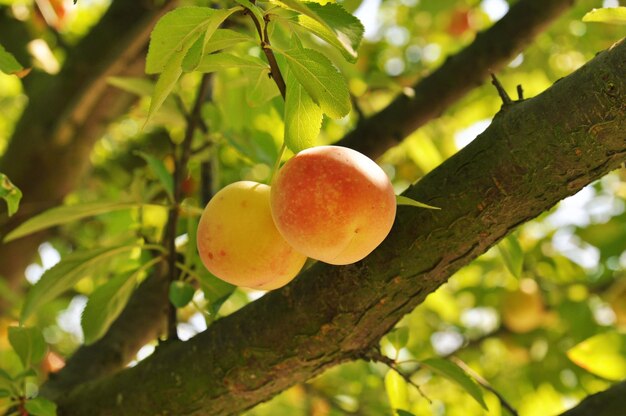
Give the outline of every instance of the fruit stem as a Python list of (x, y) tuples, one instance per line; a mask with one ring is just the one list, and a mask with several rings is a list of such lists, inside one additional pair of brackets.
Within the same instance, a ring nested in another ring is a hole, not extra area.
[(280, 163), (285, 152), (286, 148), (286, 144), (284, 141), (280, 149), (270, 177), (270, 182), (269, 180), (270, 187), (273, 183), (275, 178), (278, 171), (280, 167)]

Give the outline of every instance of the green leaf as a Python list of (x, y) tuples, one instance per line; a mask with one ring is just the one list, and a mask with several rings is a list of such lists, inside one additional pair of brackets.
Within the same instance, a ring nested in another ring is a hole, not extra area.
[(576, 345), (567, 351), (567, 355), (570, 360), (580, 367), (596, 375), (609, 380), (617, 381), (626, 378), (626, 334), (622, 334), (615, 332), (606, 332), (587, 339)]
[(164, 71), (169, 62), (173, 60), (181, 60), (195, 41), (200, 38), (207, 28), (210, 21), (214, 15), (215, 10), (205, 7), (181, 7), (167, 13), (158, 21), (152, 32), (148, 52), (146, 59), (146, 73), (151, 74), (160, 73)]
[(22, 308), (20, 320), (23, 322), (39, 307), (52, 300), (65, 291), (71, 288), (79, 281), (91, 273), (95, 267), (117, 255), (141, 247), (141, 244), (133, 243), (110, 247), (99, 248), (87, 251), (72, 253), (66, 256), (58, 263), (53, 267), (44, 272), (40, 279), (29, 291), (27, 295)]
[(387, 340), (388, 340), (397, 352), (407, 345), (409, 338), (409, 327), (399, 327), (395, 328), (386, 335)]
[[(214, 319), (222, 305), (236, 289), (236, 286), (230, 284), (218, 278), (206, 270), (202, 264), (196, 268), (205, 299), (208, 301), (208, 311)], [(196, 257), (200, 263), (199, 257), (197, 255)]]
[(257, 107), (265, 103), (271, 99), (277, 96), (280, 92), (270, 76), (270, 69), (267, 67), (256, 71), (252, 70), (248, 71), (249, 88), (246, 89), (246, 96), (248, 105), (252, 107)]
[(389, 369), (384, 378), (384, 382), (390, 405), (393, 409), (404, 408), (408, 408), (408, 384), (404, 378), (394, 369)]
[(517, 278), (521, 278), (524, 260), (524, 253), (517, 238), (513, 235), (509, 235), (502, 240), (497, 246), (498, 251), (506, 267), (513, 276)]
[(81, 317), (81, 325), (84, 334), (85, 344), (89, 345), (102, 337), (106, 332), (112, 323), (119, 315), (122, 311), (134, 289), (137, 281), (138, 271), (137, 271), (116, 276), (103, 285), (99, 287), (91, 294)]
[(209, 41), (205, 46), (204, 54), (209, 54), (220, 50), (228, 48), (243, 42), (247, 42), (258, 43), (255, 39), (246, 33), (229, 29), (217, 29)]
[(396, 416), (415, 416), (414, 414), (408, 411), (400, 409), (396, 409)]
[(8, 332), (8, 338), (12, 347), (18, 355), (25, 369), (30, 369), (30, 367), (39, 363), (44, 357), (46, 350), (46, 344), (43, 336), (40, 330), (34, 327), (9, 327)]
[(19, 395), (19, 390), (16, 385), (16, 381), (7, 372), (0, 368), (0, 389), (10, 392), (11, 395)]
[(468, 393), (486, 410), (487, 410), (482, 391), (476, 382), (462, 369), (457, 365), (450, 361), (438, 358), (431, 358), (421, 361), (421, 364), (425, 366), (456, 383)]
[(42, 397), (36, 397), (38, 398), (31, 399), (26, 402), (24, 407), (28, 411), (30, 415), (35, 416), (57, 416), (57, 405), (53, 402), (49, 400)]
[(229, 68), (239, 68), (245, 70), (259, 70), (267, 68), (267, 64), (258, 58), (250, 56), (243, 57), (227, 53), (216, 53), (204, 56), (203, 56), (196, 69), (196, 71), (204, 73), (214, 72)]
[(133, 77), (110, 77), (106, 79), (110, 85), (114, 86), (122, 90), (136, 95), (142, 97), (151, 96), (154, 92), (155, 86), (153, 82), (145, 78)]
[(606, 8), (594, 9), (584, 15), (582, 19), (583, 22), (600, 22), (604, 23), (626, 25), (626, 7), (616, 7), (612, 8)]
[(180, 53), (174, 55), (164, 68), (158, 79), (153, 92), (147, 116), (143, 127), (148, 124), (154, 115), (160, 108), (163, 104), (173, 89), (183, 72), (182, 67), (182, 63), (184, 58), (184, 54)]
[(280, 6), (287, 9), (293, 10), (318, 22), (328, 31), (333, 32), (333, 28), (323, 19), (311, 8), (309, 6), (313, 3), (303, 2), (296, 0), (271, 0), (271, 2)]
[(24, 69), (22, 65), (18, 62), (14, 56), (10, 53), (0, 44), (0, 71), (9, 74), (14, 74)]
[(0, 198), (5, 200), (8, 210), (8, 216), (12, 216), (18, 210), (20, 201), (22, 197), (22, 193), (20, 189), (15, 186), (9, 179), (6, 175), (0, 173)]
[(314, 146), (320, 131), (323, 115), (321, 108), (315, 103), (302, 85), (298, 81), (291, 70), (286, 73), (286, 90), (284, 124), (285, 122), (284, 139), (287, 147), (295, 153)]
[(47, 228), (75, 221), (83, 218), (124, 209), (139, 207), (141, 204), (130, 202), (116, 202), (107, 201), (103, 202), (98, 202), (56, 207), (46, 211), (26, 221), (9, 233), (4, 239), (5, 243)]
[(150, 168), (157, 178), (161, 183), (166, 191), (171, 201), (175, 200), (174, 199), (173, 192), (174, 186), (173, 177), (167, 169), (163, 161), (152, 156), (144, 152), (140, 151), (135, 151), (134, 153), (144, 159), (147, 163)]
[(317, 19), (313, 18), (308, 15), (300, 15), (297, 22), (303, 27), (307, 29), (339, 50), (348, 62), (355, 62), (357, 57), (357, 50), (362, 39), (364, 31), (364, 27), (357, 18), (343, 9), (341, 5), (334, 3), (328, 3), (324, 5), (316, 3), (306, 3), (307, 7), (316, 13)]
[(169, 292), (169, 298), (171, 302), (175, 307), (180, 308), (185, 307), (192, 300), (195, 293), (195, 288), (188, 283), (181, 281), (174, 281), (170, 283)]
[(396, 201), (397, 205), (402, 206), (400, 205), (411, 206), (422, 208), (438, 210), (442, 208), (440, 208), (425, 204), (402, 195), (396, 195)]
[(265, 22), (264, 20), (264, 16), (262, 10), (257, 6), (250, 1), (248, 0), (235, 0), (235, 2), (239, 4), (253, 13), (260, 25), (263, 32), (264, 28)]
[(342, 74), (338, 72), (329, 59), (317, 51), (297, 46), (283, 53), (287, 60), (289, 67), (299, 82), (306, 90), (311, 97), (321, 108), (324, 113), (333, 118), (340, 118), (350, 113), (351, 105), (349, 91), (346, 81)]

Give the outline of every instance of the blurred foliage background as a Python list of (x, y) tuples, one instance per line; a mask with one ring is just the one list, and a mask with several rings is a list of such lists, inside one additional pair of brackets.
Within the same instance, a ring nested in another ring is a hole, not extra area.
[[(455, 357), (489, 382), (523, 416), (556, 414), (576, 404), (580, 399), (626, 377), (626, 169), (613, 172), (528, 224), (458, 273), (403, 320), (381, 343), (383, 353), (399, 361), (399, 368), (417, 384), (428, 399), (382, 364), (354, 362), (335, 367), (309, 383), (296, 386), (248, 412), (248, 416), (281, 415), (391, 415), (396, 407), (421, 415), (507, 415), (494, 393), (486, 393), (488, 414), (459, 386), (412, 361), (435, 357)], [(490, 26), (510, 8), (505, 0), (345, 0), (341, 3), (363, 21), (367, 31), (355, 65), (333, 59), (348, 79), (356, 110), (341, 120), (325, 119), (318, 144), (336, 142), (364, 116), (378, 112), (398, 94), (411, 94), (410, 86), (472, 41), (478, 32)], [(282, 101), (279, 96), (260, 103), (249, 97), (250, 81), (235, 69), (218, 73), (213, 80), (213, 101), (201, 109), (210, 132), (198, 135), (184, 190), (188, 205), (202, 206), (209, 194), (238, 179), (267, 181), (282, 139)], [(160, 181), (134, 151), (139, 149), (159, 159), (171, 170), (170, 141), (181, 141), (186, 123), (179, 106), (190, 108), (200, 76), (189, 73), (146, 129), (142, 130), (154, 81), (149, 78), (109, 80), (114, 84), (141, 97), (129, 113), (112, 123), (91, 154), (93, 171), (82, 179), (82, 186), (65, 199), (68, 204), (88, 201), (117, 200), (157, 201), (164, 196)], [(624, 27), (582, 22), (582, 16), (594, 7), (618, 7), (618, 1), (581, 0), (497, 75), (512, 96), (518, 84), (530, 98), (576, 69), (624, 35)], [(400, 192), (471, 141), (485, 129), (502, 104), (494, 88), (485, 83), (378, 160)], [(35, 71), (57, 73), (69, 49), (96, 23), (109, 4), (106, 0), (48, 0), (40, 1), (0, 0), (0, 12), (27, 23), (33, 41), (29, 45)], [(39, 257), (24, 272), (31, 285), (62, 256), (78, 249), (99, 247), (141, 235), (149, 241), (159, 242), (167, 217), (167, 209), (156, 207), (113, 212), (61, 227), (39, 248)], [(96, 287), (140, 260), (131, 256), (94, 271), (65, 295), (41, 309), (31, 323), (41, 328), (50, 349), (43, 362), (41, 376), (58, 369), (83, 340), (80, 319), (87, 297)], [(191, 337), (220, 316), (228, 315), (263, 293), (237, 289), (204, 276), (193, 303), (179, 310), (181, 339)], [(0, 155), (7, 143), (27, 100), (18, 77), (0, 74)], [(21, 371), (19, 360), (7, 343), (6, 328), (15, 322), (21, 299), (15, 299), (12, 310), (0, 319), (0, 367), (12, 375)], [(312, 39), (303, 40), (332, 57), (337, 52)], [(202, 164), (210, 164), (210, 180), (201, 179)], [(154, 344), (141, 349), (137, 361), (152, 353)], [(190, 217), (182, 225), (192, 231), (197, 219)], [(251, 54), (260, 55), (258, 47), (241, 46)], [(38, 382), (33, 378), (27, 388), (35, 392)], [(273, 35), (280, 41), (282, 35), (278, 26)], [(202, 197), (201, 185), (209, 186)], [(42, 14), (43, 3), (51, 7)], [(209, 4), (199, 0), (187, 4)]]

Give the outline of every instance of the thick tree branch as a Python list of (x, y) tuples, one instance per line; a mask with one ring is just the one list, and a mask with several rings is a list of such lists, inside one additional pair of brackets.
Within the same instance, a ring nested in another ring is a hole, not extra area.
[[(24, 197), (19, 212), (6, 223), (0, 222), (0, 237), (28, 218), (61, 202), (62, 198), (77, 186), (84, 171), (88, 168), (90, 151), (109, 123), (127, 110), (135, 100), (131, 95), (108, 85), (107, 78), (111, 76), (138, 76), (143, 74), (146, 43), (155, 21), (175, 3), (169, 0), (160, 9), (147, 7), (145, 2), (117, 0), (111, 6), (98, 25), (72, 50), (59, 74), (53, 77), (42, 73), (31, 73), (25, 80), (25, 89), (31, 99), (18, 124), (8, 147), (0, 163), (0, 170), (6, 173), (23, 191)], [(23, 271), (46, 234), (42, 233), (0, 245), (0, 273), (13, 288), (20, 283)], [(0, 210), (0, 219), (4, 211)]]
[(616, 416), (624, 413), (625, 409), (624, 402), (624, 398), (626, 395), (626, 380), (619, 383), (604, 391), (587, 397), (575, 407), (564, 413), (560, 416)]
[(442, 66), (415, 84), (413, 96), (400, 95), (382, 111), (360, 123), (355, 130), (344, 137), (338, 144), (349, 147), (376, 158), (432, 119), (439, 117), (446, 109), (486, 80), (491, 72), (495, 72), (507, 64), (556, 18), (573, 4), (574, 0), (559, 0), (533, 1), (521, 0), (515, 4), (503, 18), (486, 31), (478, 34), (473, 43), (455, 55), (448, 58)]
[(626, 158), (626, 42), (621, 42), (538, 96), (510, 106), (496, 116), (491, 126), (473, 142), (406, 191), (407, 196), (441, 207), (440, 212), (400, 206), (392, 232), (382, 245), (363, 261), (342, 268), (318, 263), (285, 288), (270, 293), (233, 314), (217, 321), (204, 332), (189, 341), (168, 344), (135, 367), (79, 387), (59, 401), (60, 415), (136, 415), (162, 413), (182, 415), (219, 415), (236, 414), (339, 363), (359, 357), (373, 345), (405, 314), (409, 312), (460, 268), (485, 251), (512, 230), (620, 165)]
[[(476, 58), (480, 63), (471, 61), (471, 52), (461, 52), (453, 61), (458, 60), (458, 56), (464, 57), (460, 63), (450, 70), (444, 65), (440, 71), (447, 73), (459, 70), (457, 66), (466, 66), (470, 68), (483, 67), (488, 68), (497, 67), (507, 62), (507, 58), (503, 58), (504, 55), (512, 57), (520, 52), (527, 43), (553, 20), (557, 17), (558, 12), (548, 3), (544, 9), (553, 11), (547, 14), (543, 9), (539, 14), (539, 18), (529, 18), (523, 25), (515, 24), (513, 28), (506, 29), (507, 39), (497, 38), (502, 35), (502, 30), (489, 30), (483, 34), (471, 45), (467, 49), (475, 52), (480, 51)], [(85, 371), (83, 366), (89, 367), (90, 360), (96, 363), (108, 360), (111, 356), (109, 352), (111, 347), (105, 342), (102, 349), (102, 354), (98, 353), (97, 343), (90, 349), (88, 355), (89, 359), (81, 360), (81, 366), (71, 365), (74, 358), (70, 358), (67, 367), (59, 373), (57, 378), (49, 381), (46, 385), (50, 385), (55, 392), (61, 393), (69, 387), (91, 379), (84, 374), (89, 374), (93, 379), (98, 376), (97, 372)], [(160, 326), (158, 321), (146, 322), (142, 314), (136, 317), (133, 313), (129, 312), (121, 317), (125, 322), (124, 330), (129, 330), (122, 336), (127, 336), (128, 343), (134, 346), (138, 345), (132, 337), (145, 339), (144, 333), (154, 334)], [(388, 115), (377, 118), (373, 124), (380, 122), (387, 123), (378, 127), (385, 131), (391, 131), (393, 126), (405, 124), (416, 117), (425, 122), (425, 117), (436, 117), (439, 113), (430, 113), (424, 116), (422, 107), (413, 106), (416, 116), (409, 112), (402, 111), (393, 118)], [(137, 351), (122, 345), (116, 345), (115, 349), (127, 355), (117, 357), (108, 365), (100, 367), (107, 370), (100, 375), (108, 375), (116, 364), (121, 369), (124, 364), (133, 359)], [(500, 42), (504, 42), (503, 47), (507, 53), (499, 53), (492, 56), (484, 50), (487, 46), (492, 48)], [(149, 308), (153, 307), (155, 316), (160, 316), (161, 308), (157, 303), (149, 303), (144, 312), (150, 314)], [(443, 109), (449, 103), (438, 105), (439, 97), (433, 94), (429, 106)], [(443, 82), (442, 89), (447, 89), (446, 76), (436, 76), (431, 82)], [(356, 136), (367, 131), (368, 127), (364, 125), (353, 132), (349, 137)], [(139, 292), (133, 295), (133, 300), (141, 303), (139, 299), (145, 292)], [(557, 10), (561, 12), (566, 9), (565, 2), (561, 1), (561, 7)], [(520, 0), (524, 4), (532, 4), (535, 0)], [(396, 142), (386, 141), (383, 146), (391, 146)], [(460, 77), (455, 73), (456, 78), (464, 78), (469, 75), (463, 70), (464, 77)], [(376, 150), (366, 147), (361, 149), (366, 152)], [(512, 19), (505, 17), (500, 25)], [(72, 381), (68, 383), (63, 382), (66, 377)], [(81, 347), (77, 354), (81, 356), (83, 348)], [(113, 334), (112, 338), (117, 339), (118, 335)], [(109, 331), (116, 331), (116, 326)], [(509, 13), (519, 9), (513, 8)], [(519, 11), (515, 19), (519, 19)], [(517, 41), (517, 37), (523, 40)], [(444, 98), (449, 94), (444, 94)], [(347, 138), (343, 140), (345, 144)]]

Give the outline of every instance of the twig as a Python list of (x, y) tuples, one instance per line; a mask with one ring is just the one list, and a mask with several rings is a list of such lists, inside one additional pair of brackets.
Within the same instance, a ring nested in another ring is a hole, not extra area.
[(363, 357), (367, 359), (375, 362), (379, 362), (384, 364), (394, 371), (399, 375), (409, 384), (415, 387), (421, 396), (431, 404), (432, 404), (432, 400), (424, 393), (419, 385), (412, 380), (409, 375), (405, 373), (398, 368), (398, 363), (394, 360), (384, 355), (376, 348), (372, 348), (371, 350), (366, 353)]
[(524, 96), (523, 89), (521, 84), (518, 84), (517, 87), (518, 101), (520, 101), (524, 100)]
[(496, 77), (494, 73), (491, 73), (492, 83), (495, 87), (499, 95), (503, 102), (504, 106), (510, 105), (514, 103), (500, 82)]
[[(181, 147), (182, 147), (180, 157), (175, 159), (175, 164), (173, 176), (173, 205), (170, 209), (168, 215), (167, 230), (164, 243), (168, 246), (168, 278), (170, 282), (177, 280), (178, 276), (176, 265), (177, 256), (175, 244), (176, 231), (179, 215), (179, 207), (182, 197), (182, 189), (181, 184), (184, 179), (184, 172), (187, 168), (188, 161), (191, 155), (191, 146), (194, 134), (199, 125), (201, 108), (210, 85), (210, 75), (204, 74), (201, 79), (194, 105), (188, 119), (184, 138)], [(167, 336), (168, 340), (178, 340), (176, 328), (176, 307), (172, 304), (168, 302), (168, 315)]]
[(449, 357), (453, 361), (473, 378), (484, 388), (489, 391), (493, 393), (498, 399), (503, 407), (507, 409), (512, 416), (517, 416), (519, 415), (515, 408), (511, 404), (507, 402), (505, 398), (486, 380), (460, 359), (456, 357)]

